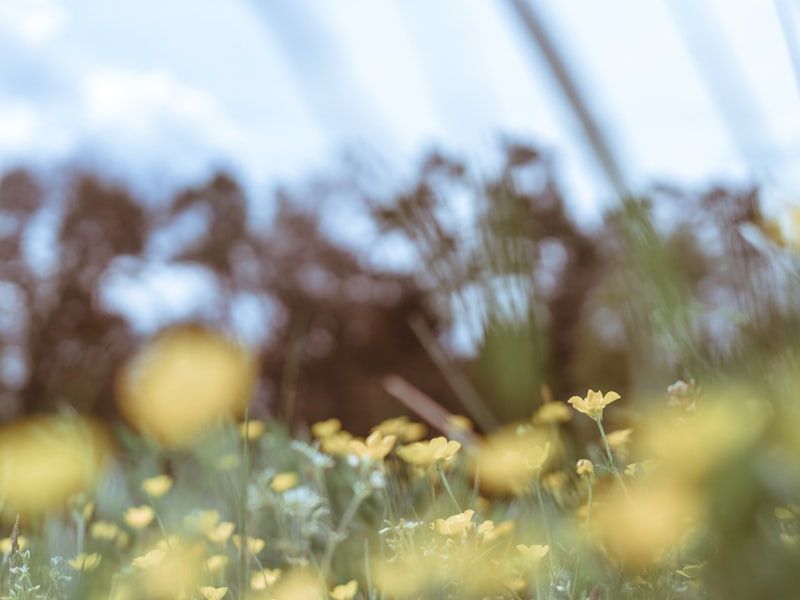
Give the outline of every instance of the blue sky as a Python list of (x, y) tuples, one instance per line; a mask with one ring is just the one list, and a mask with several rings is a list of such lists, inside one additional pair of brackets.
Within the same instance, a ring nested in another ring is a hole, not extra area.
[[(98, 0), (1, 0), (0, 9), (0, 167), (22, 161), (43, 164), (80, 155), (99, 159), (152, 185), (201, 177), (213, 166), (229, 166), (257, 189), (331, 166), (344, 148), (373, 149), (402, 170), (426, 148), (437, 143), (479, 164), (490, 157), (500, 131), (549, 146), (556, 151), (565, 185), (577, 207), (590, 212), (608, 193), (556, 88), (504, 2), (485, 0), (396, 1), (308, 0), (269, 3), (251, 0), (109, 3)], [(635, 186), (659, 177), (700, 186), (713, 179), (748, 177), (753, 170), (704, 84), (704, 75), (677, 27), (682, 9), (694, 15), (700, 6), (718, 27), (710, 39), (726, 43), (716, 57), (731, 65), (759, 115), (742, 115), (742, 120), (758, 122), (755, 153), (792, 165), (800, 151), (800, 114), (797, 87), (776, 9), (797, 13), (795, 0), (702, 0), (624, 0), (539, 2), (538, 6), (579, 77)]]

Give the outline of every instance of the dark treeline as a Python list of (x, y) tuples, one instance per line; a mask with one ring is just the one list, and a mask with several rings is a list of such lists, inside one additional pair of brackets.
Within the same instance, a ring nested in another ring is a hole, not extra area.
[[(263, 375), (253, 414), (271, 414), (296, 422), (337, 416), (356, 433), (403, 410), (381, 387), (385, 374), (397, 373), (457, 413), (467, 413), (447, 379), (457, 376), (470, 384), (499, 421), (529, 416), (548, 391), (559, 400), (591, 388), (614, 389), (623, 394), (659, 393), (676, 378), (711, 377), (721, 367), (757, 373), (758, 361), (780, 359), (792, 342), (798, 323), (793, 258), (760, 235), (757, 192), (716, 188), (699, 194), (658, 186), (645, 198), (625, 201), (607, 212), (601, 225), (588, 231), (575, 223), (556, 184), (550, 158), (533, 148), (511, 144), (504, 148), (504, 164), (497, 174), (478, 182), (459, 160), (433, 153), (421, 164), (414, 182), (393, 197), (382, 197), (339, 183), (311, 189), (334, 198), (358, 196), (380, 231), (407, 239), (419, 259), (416, 273), (383, 270), (326, 236), (308, 192), (278, 193), (272, 225), (258, 229), (248, 218), (248, 201), (241, 185), (223, 172), (162, 202), (144, 201), (126, 186), (86, 171), (51, 179), (19, 168), (0, 178), (0, 416), (4, 421), (25, 412), (50, 411), (69, 405), (80, 411), (111, 415), (115, 372), (142, 341), (124, 316), (110, 311), (101, 300), (103, 286), (116, 274), (133, 280), (154, 263), (204, 269), (216, 283), (215, 303), (194, 320), (223, 330), (232, 328), (235, 307), (244, 297), (271, 312), (270, 330), (257, 349)], [(429, 357), (432, 344), (468, 315), (476, 343), (474, 356), (452, 356), (452, 370), (445, 375)], [(455, 202), (466, 203), (474, 215), (471, 225), (453, 218)], [(45, 246), (55, 259), (44, 267), (30, 249)], [(195, 234), (169, 237), (191, 220)]]

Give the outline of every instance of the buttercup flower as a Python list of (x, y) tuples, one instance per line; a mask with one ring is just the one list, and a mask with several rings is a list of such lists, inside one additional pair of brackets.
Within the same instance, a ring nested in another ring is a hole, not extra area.
[(538, 563), (542, 558), (548, 554), (549, 550), (549, 545), (530, 545), (518, 544), (516, 548), (522, 557), (534, 564)]
[(447, 461), (453, 458), (462, 445), (458, 442), (453, 440), (448, 441), (445, 437), (439, 436), (427, 442), (417, 442), (398, 448), (397, 453), (405, 461), (415, 465), (429, 465), (439, 461)]
[(221, 587), (217, 588), (209, 586), (205, 586), (198, 588), (201, 594), (205, 600), (220, 600), (226, 595), (228, 591), (228, 587)]
[(463, 536), (469, 528), (473, 526), (472, 519), (474, 511), (469, 509), (461, 513), (451, 516), (446, 519), (437, 519), (429, 526), (436, 532), (444, 535), (453, 536)]
[(274, 585), (278, 580), (282, 574), (282, 570), (278, 568), (276, 569), (270, 569), (266, 568), (262, 570), (254, 572), (251, 576), (250, 585), (251, 589), (256, 590), (264, 590), (269, 586)]
[(350, 441), (348, 445), (349, 452), (361, 458), (376, 461), (380, 461), (384, 459), (392, 449), (397, 439), (395, 435), (383, 436), (380, 432), (376, 431), (372, 433), (363, 441), (355, 439)]
[(279, 493), (288, 490), (297, 486), (299, 482), (299, 478), (296, 472), (284, 472), (282, 473), (278, 473), (272, 480), (270, 486), (274, 491)]
[(102, 558), (100, 554), (96, 552), (88, 554), (82, 552), (67, 561), (70, 566), (79, 571), (92, 571), (98, 566)]
[(566, 403), (558, 401), (544, 402), (533, 416), (532, 421), (535, 425), (539, 425), (563, 423), (570, 421), (572, 414), (570, 408)]
[(143, 504), (142, 506), (130, 508), (126, 511), (123, 517), (124, 521), (131, 527), (135, 529), (142, 529), (148, 526), (154, 518), (154, 512), (151, 507)]
[(622, 397), (614, 391), (607, 392), (604, 396), (600, 391), (589, 390), (585, 398), (574, 396), (569, 399), (568, 403), (572, 405), (574, 409), (582, 413), (597, 421), (602, 421), (603, 409), (610, 404)]
[(146, 479), (142, 483), (142, 489), (150, 496), (156, 498), (163, 496), (165, 494), (171, 489), (173, 482), (172, 478), (168, 475), (161, 475)]
[(358, 588), (357, 580), (351, 580), (345, 584), (335, 586), (333, 590), (330, 593), (330, 597), (334, 600), (351, 600), (355, 595)]

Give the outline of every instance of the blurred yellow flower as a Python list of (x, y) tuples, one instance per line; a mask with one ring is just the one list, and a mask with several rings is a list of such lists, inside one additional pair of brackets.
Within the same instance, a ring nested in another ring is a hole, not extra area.
[(459, 442), (452, 440), (448, 441), (445, 437), (439, 436), (427, 442), (417, 442), (397, 448), (397, 454), (404, 460), (412, 464), (421, 466), (428, 465), (441, 461), (448, 461), (452, 459), (461, 447)]
[(387, 456), (394, 446), (397, 439), (395, 435), (389, 435), (384, 437), (380, 432), (376, 431), (368, 436), (364, 441), (357, 439), (350, 440), (348, 447), (348, 451), (352, 454), (362, 459), (368, 459), (376, 462), (382, 460)]
[(234, 522), (224, 521), (204, 531), (207, 538), (211, 541), (218, 544), (224, 544), (227, 539), (231, 536), (235, 528)]
[(615, 392), (611, 391), (604, 395), (599, 391), (589, 390), (585, 398), (574, 396), (567, 401), (577, 411), (585, 414), (597, 421), (602, 421), (603, 409), (610, 404), (621, 398), (621, 396)]
[(429, 527), (440, 534), (451, 536), (463, 536), (470, 528), (474, 528), (474, 524), (471, 520), (475, 513), (474, 510), (469, 509), (461, 513), (449, 517), (445, 519), (436, 519)]
[[(7, 555), (11, 553), (12, 546), (12, 542), (11, 538), (7, 537), (0, 540), (0, 553)], [(17, 542), (19, 550), (22, 551), (26, 550), (28, 546), (27, 538), (23, 536), (17, 536)]]
[(448, 435), (463, 432), (472, 431), (474, 427), (472, 422), (467, 416), (450, 414), (447, 418), (446, 423), (446, 428)]
[(90, 534), (92, 538), (110, 541), (116, 539), (120, 531), (119, 527), (114, 523), (106, 521), (96, 521), (90, 525)]
[(475, 453), (471, 457), (471, 467), (476, 472), (481, 488), (494, 493), (507, 493), (518, 494), (523, 493), (540, 473), (550, 453), (550, 444), (545, 433), (532, 429), (504, 429), (494, 433), (478, 445)]
[(204, 600), (221, 600), (226, 595), (228, 591), (228, 587), (219, 587), (219, 588), (207, 586), (203, 586), (198, 588)]
[(572, 417), (572, 411), (566, 403), (558, 401), (552, 401), (543, 403), (532, 417), (532, 422), (536, 425), (563, 423), (570, 421)]
[(319, 577), (309, 571), (299, 570), (290, 573), (283, 577), (276, 583), (275, 588), (270, 590), (271, 600), (324, 600), (327, 595), (326, 591), (320, 587)]
[(134, 567), (142, 569), (147, 569), (155, 566), (161, 563), (167, 553), (162, 549), (156, 548), (139, 557), (134, 558), (131, 563)]
[(154, 498), (160, 497), (167, 493), (171, 488), (174, 480), (168, 475), (163, 474), (161, 475), (146, 479), (142, 483), (142, 489), (150, 496)]
[[(265, 541), (259, 538), (247, 537), (246, 545), (248, 554), (255, 555), (262, 551), (265, 545)], [(241, 536), (237, 535), (233, 535), (233, 542), (237, 549), (241, 549)]]
[(199, 532), (206, 534), (214, 530), (219, 522), (220, 514), (218, 510), (197, 510), (184, 517), (183, 522), (184, 526), (196, 533)]
[(680, 544), (690, 532), (702, 509), (700, 499), (693, 491), (675, 482), (662, 481), (650, 486), (641, 486), (626, 494), (615, 492), (607, 501), (593, 507), (592, 527), (590, 531), (594, 539), (615, 559), (624, 565), (636, 568), (645, 568), (653, 566), (663, 559), (667, 553), (680, 550)]
[(323, 439), (328, 438), (340, 431), (342, 426), (341, 422), (337, 418), (332, 418), (327, 420), (315, 423), (311, 427), (311, 431), (313, 436), (319, 439)]
[(330, 592), (330, 597), (334, 600), (352, 600), (354, 597), (358, 589), (358, 585), (356, 580), (351, 580), (345, 584), (335, 586)]
[(407, 416), (402, 416), (385, 420), (371, 429), (371, 433), (378, 431), (383, 437), (393, 435), (402, 442), (413, 442), (421, 439), (427, 434), (427, 428), (424, 424), (416, 422), (411, 422)]
[(263, 421), (257, 420), (251, 420), (246, 424), (243, 422), (238, 425), (240, 436), (244, 437), (246, 436), (249, 441), (253, 441), (262, 435), (266, 429), (266, 425)]
[(144, 505), (140, 505), (142, 506), (129, 508), (123, 515), (123, 521), (131, 527), (135, 529), (142, 529), (148, 526), (153, 520), (155, 515), (153, 510), (150, 506)]
[(89, 554), (81, 552), (71, 559), (67, 560), (68, 564), (76, 570), (81, 571), (92, 571), (98, 566), (102, 558), (100, 554), (96, 552)]
[(264, 590), (276, 583), (282, 574), (282, 570), (278, 568), (272, 569), (265, 568), (259, 571), (252, 572), (250, 583), (251, 590)]
[(118, 378), (116, 398), (121, 414), (139, 431), (167, 445), (178, 446), (189, 445), (210, 426), (220, 419), (240, 416), (249, 401), (256, 378), (256, 363), (248, 352), (218, 335), (197, 326), (172, 328), (159, 335), (131, 359)]
[(213, 554), (206, 559), (206, 566), (210, 574), (214, 574), (221, 571), (228, 565), (229, 559), (227, 556), (219, 554)]
[(283, 472), (275, 475), (270, 483), (270, 487), (276, 492), (280, 493), (296, 487), (299, 482), (299, 478), (296, 472)]
[(80, 493), (90, 492), (96, 483), (107, 458), (112, 452), (107, 432), (96, 423), (82, 418), (52, 415), (20, 419), (0, 428), (0, 511), (10, 516), (21, 514), (25, 516), (39, 515), (49, 510), (66, 504), (69, 499)]
[(786, 521), (795, 520), (796, 516), (789, 508), (781, 506), (777, 506), (773, 512), (776, 518), (780, 520)]
[(530, 545), (518, 544), (516, 548), (521, 557), (532, 565), (536, 564), (549, 553), (549, 545)]

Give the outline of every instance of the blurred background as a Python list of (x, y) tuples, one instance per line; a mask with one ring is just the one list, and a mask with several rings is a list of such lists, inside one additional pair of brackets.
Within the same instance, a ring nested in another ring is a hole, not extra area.
[(112, 416), (115, 374), (140, 343), (167, 326), (192, 323), (226, 331), (257, 353), (261, 376), (252, 411), (301, 423), (338, 415), (356, 434), (403, 409), (382, 389), (383, 376), (397, 373), (452, 410), (468, 414), (483, 427), (530, 415), (545, 397), (564, 398), (600, 387), (646, 399), (679, 378), (711, 377), (722, 369), (755, 372), (794, 342), (797, 325), (794, 200), (800, 147), (798, 3), (793, 0), (540, 1), (423, 1), (153, 2), (114, 6), (92, 0), (0, 0), (0, 419), (66, 407)]

